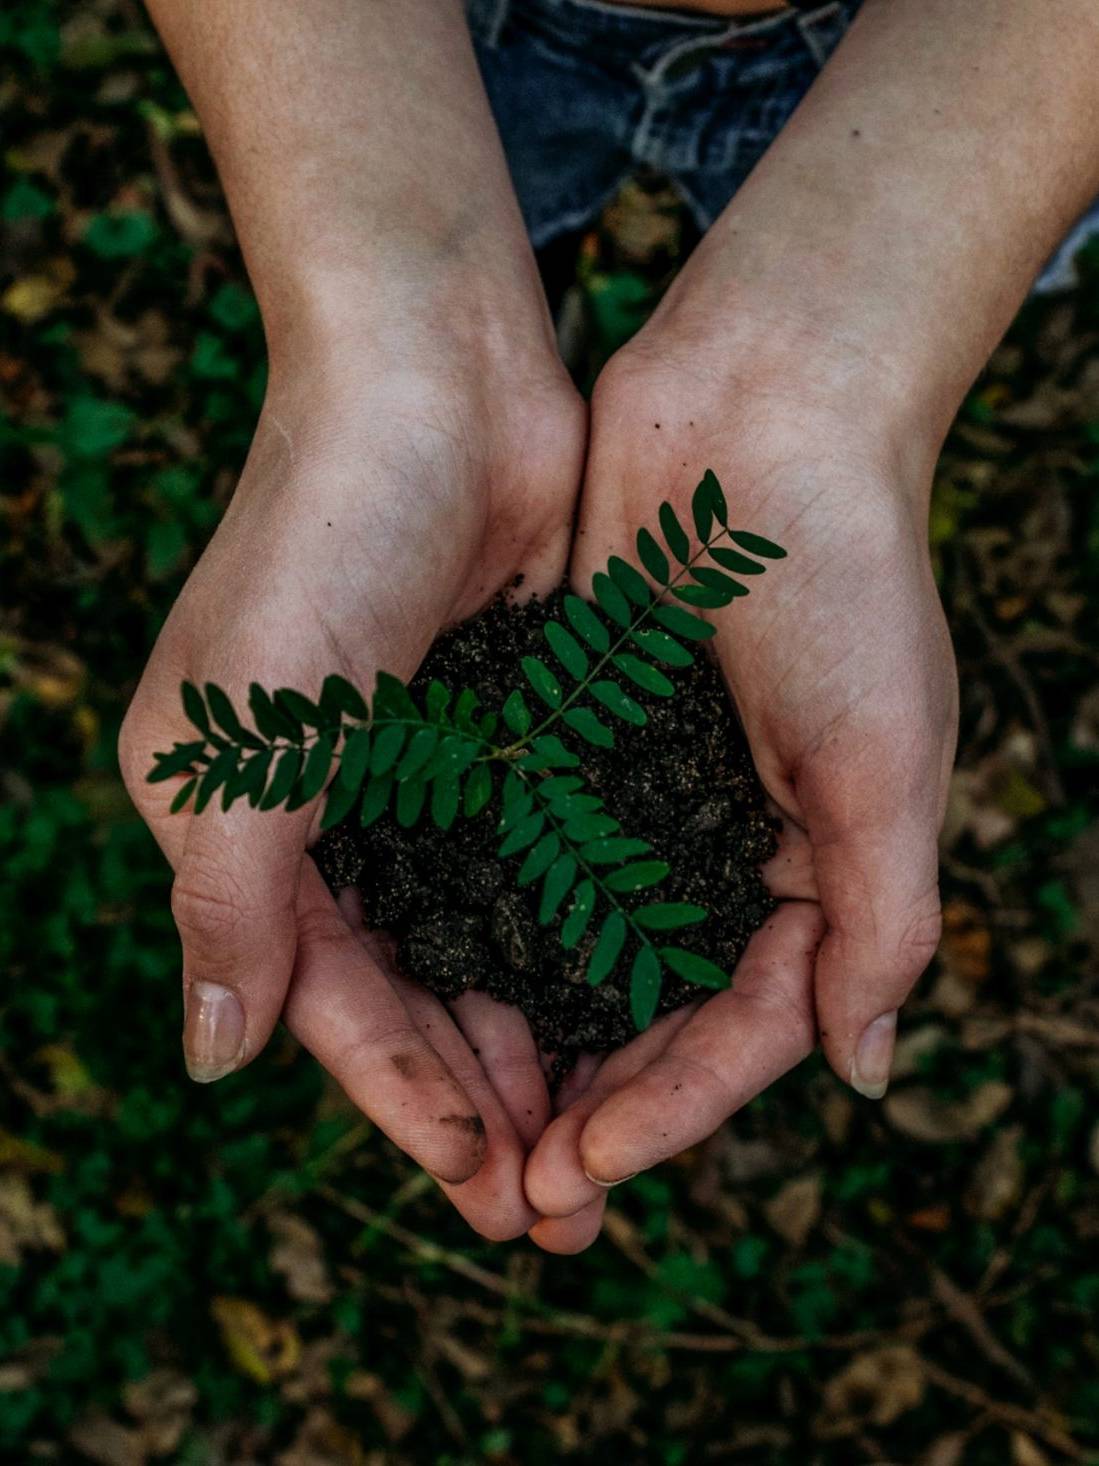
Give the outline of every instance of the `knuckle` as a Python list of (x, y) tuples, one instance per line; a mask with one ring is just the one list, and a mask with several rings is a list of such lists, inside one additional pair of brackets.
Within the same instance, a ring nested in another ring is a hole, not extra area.
[(254, 917), (238, 885), (226, 869), (191, 862), (181, 870), (173, 884), (171, 896), (171, 908), (174, 920), (184, 940), (203, 940), (229, 948), (243, 936)]
[(911, 913), (901, 932), (898, 944), (899, 954), (902, 964), (917, 976), (928, 964), (938, 948), (942, 933), (942, 916), (939, 898), (937, 892)]

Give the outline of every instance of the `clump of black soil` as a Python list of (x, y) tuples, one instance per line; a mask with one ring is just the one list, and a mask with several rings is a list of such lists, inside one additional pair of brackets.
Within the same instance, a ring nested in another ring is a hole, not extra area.
[[(498, 860), (499, 800), (472, 820), (460, 816), (445, 834), (426, 820), (412, 830), (401, 829), (390, 812), (364, 831), (354, 815), (322, 837), (312, 853), (331, 888), (358, 887), (367, 924), (392, 934), (400, 969), (445, 1000), (476, 988), (523, 1010), (543, 1051), (555, 1055), (558, 1075), (566, 1071), (579, 1052), (613, 1050), (635, 1035), (627, 993), (632, 952), (628, 944), (614, 974), (594, 989), (585, 980), (586, 965), (599, 928), (598, 910), (585, 939), (571, 952), (561, 948), (558, 919), (545, 928), (536, 921), (541, 882), (520, 890), (514, 878), (524, 855)], [(649, 722), (640, 729), (614, 719), (614, 749), (592, 748), (565, 728), (564, 741), (582, 760), (576, 772), (619, 821), (625, 834), (646, 839), (672, 871), (659, 888), (621, 898), (624, 906), (656, 899), (698, 903), (711, 913), (706, 921), (669, 937), (732, 972), (751, 935), (775, 907), (758, 869), (774, 852), (776, 822), (765, 813), (762, 787), (717, 667), (701, 646), (690, 669), (663, 669), (676, 685), (676, 697), (664, 699), (629, 690), (646, 708)], [(455, 690), (475, 688), (484, 709), (499, 709), (510, 691), (524, 685), (519, 658), (547, 651), (541, 629), (548, 618), (560, 619), (561, 593), (513, 607), (499, 598), (477, 617), (445, 632), (435, 643), (410, 687), (419, 700), (433, 677)], [(666, 972), (658, 1011), (665, 1012), (707, 994)]]

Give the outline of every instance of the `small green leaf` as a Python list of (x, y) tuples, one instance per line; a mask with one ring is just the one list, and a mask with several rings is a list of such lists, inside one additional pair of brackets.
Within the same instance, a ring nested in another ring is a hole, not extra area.
[(403, 828), (412, 828), (420, 818), (426, 798), (427, 784), (421, 780), (410, 779), (397, 785), (397, 794), (395, 806), (395, 813), (398, 824)]
[(478, 694), (472, 689), (467, 687), (459, 695), (453, 712), (453, 722), (456, 728), (467, 733), (476, 733), (475, 713), (480, 701)]
[(329, 723), (338, 723), (344, 714), (355, 720), (366, 720), (369, 715), (369, 709), (364, 699), (357, 689), (346, 679), (338, 674), (329, 674), (323, 681), (319, 705)]
[(669, 931), (704, 921), (708, 915), (707, 910), (701, 906), (681, 902), (679, 903), (652, 903), (633, 911), (633, 919), (640, 925), (648, 930)]
[(708, 539), (712, 525), (713, 513), (705, 477), (696, 488), (692, 496), (691, 511), (695, 529), (698, 539), (704, 543)]
[(690, 544), (688, 536), (682, 527), (672, 506), (666, 501), (659, 506), (659, 520), (661, 531), (672, 554), (682, 564), (686, 564), (690, 557)]
[(503, 835), (531, 813), (534, 807), (535, 795), (520, 784), (520, 794), (510, 795), (504, 801), (503, 811), (497, 827), (497, 833)]
[(324, 720), (320, 710), (309, 698), (291, 688), (280, 688), (274, 694), (274, 705), (292, 718), (295, 722), (317, 728), (321, 727)]
[(373, 746), (370, 755), (370, 773), (374, 777), (387, 773), (394, 767), (404, 745), (406, 729), (402, 724), (386, 723), (379, 727), (375, 725)]
[(241, 735), (244, 731), (230, 699), (220, 687), (213, 683), (208, 682), (205, 686), (206, 700), (212, 717), (231, 740), (242, 741)]
[(431, 818), (436, 827), (444, 831), (450, 829), (458, 812), (461, 790), (459, 777), (442, 777), (435, 780), (432, 786), (431, 809)]
[(386, 809), (394, 784), (394, 777), (390, 774), (376, 778), (370, 778), (366, 786), (360, 811), (360, 823), (363, 828), (367, 828), (376, 822)]
[(603, 706), (623, 720), (635, 726), (643, 726), (648, 720), (644, 709), (616, 683), (607, 679), (601, 679), (590, 684), (589, 691)]
[(451, 698), (450, 690), (438, 679), (431, 679), (425, 697), (425, 708), (427, 720), (436, 724), (442, 721)]
[(648, 607), (654, 599), (652, 591), (645, 579), (635, 567), (620, 557), (612, 555), (608, 561), (608, 570), (613, 581), (629, 600), (641, 608)]
[(619, 588), (609, 576), (602, 572), (597, 572), (593, 577), (593, 590), (598, 604), (608, 617), (619, 626), (625, 628), (631, 624), (632, 614), (629, 603)]
[(525, 887), (544, 875), (557, 856), (560, 850), (560, 838), (556, 832), (552, 831), (542, 836), (529, 851), (516, 878), (519, 887)]
[(582, 789), (584, 784), (582, 779), (573, 775), (552, 776), (538, 782), (537, 789), (540, 796), (547, 800), (574, 793)]
[(473, 818), (480, 813), (491, 800), (493, 789), (491, 768), (487, 762), (474, 765), (465, 784), (463, 799), (463, 813), (468, 818)]
[(284, 738), (292, 742), (300, 742), (302, 737), (302, 726), (299, 720), (291, 716), (287, 711), (276, 706), (267, 692), (260, 684), (252, 682), (249, 689), (249, 706), (256, 727), (263, 736), (271, 740)]
[(169, 753), (155, 755), (157, 761), (145, 780), (150, 783), (158, 783), (185, 771), (191, 772), (194, 761), (204, 751), (206, 744), (202, 739), (186, 743), (176, 743)]
[(672, 636), (663, 631), (651, 630), (639, 630), (633, 633), (631, 639), (647, 656), (671, 666), (683, 668), (693, 665), (694, 659), (693, 654)]
[(439, 739), (438, 729), (432, 725), (419, 729), (414, 733), (397, 766), (395, 776), (400, 781), (412, 777), (421, 771), (435, 752)]
[(370, 730), (365, 727), (357, 727), (349, 734), (341, 750), (339, 771), (336, 782), (355, 794), (360, 789), (367, 772), (370, 757), (372, 738)]
[(729, 537), (743, 549), (752, 554), (771, 559), (781, 559), (786, 557), (787, 551), (777, 544), (763, 537), (747, 531), (729, 531)]
[(608, 872), (604, 879), (604, 886), (617, 893), (626, 893), (658, 884), (669, 874), (670, 867), (666, 862), (659, 860), (650, 860), (629, 864)]
[(575, 595), (566, 595), (563, 604), (564, 612), (575, 632), (598, 653), (605, 653), (610, 645), (610, 635), (606, 627), (589, 604)]
[(690, 572), (693, 578), (700, 584), (717, 591), (728, 592), (731, 597), (740, 596), (749, 594), (749, 588), (732, 579), (724, 572), (704, 566), (695, 566)]
[(523, 763), (525, 768), (541, 770), (578, 767), (580, 759), (564, 745), (555, 734), (541, 735), (533, 740), (533, 755), (524, 756)]
[(559, 820), (567, 821), (580, 815), (601, 810), (603, 806), (602, 799), (595, 795), (573, 793), (554, 797), (549, 803), (550, 812)]
[(578, 844), (617, 834), (620, 828), (617, 820), (604, 812), (580, 815), (570, 820), (564, 827), (563, 834), (572, 842)]
[(718, 591), (699, 585), (684, 585), (673, 587), (672, 594), (685, 603), (702, 608), (715, 609), (728, 605), (734, 597), (732, 593), (724, 591)]
[(642, 839), (622, 836), (595, 839), (583, 845), (579, 853), (588, 864), (595, 865), (619, 864), (632, 857), (647, 854), (652, 848), (648, 842)]
[(671, 573), (669, 561), (650, 532), (643, 528), (637, 532), (636, 541), (638, 555), (647, 572), (659, 583), (664, 586), (668, 584)]
[(577, 863), (575, 858), (570, 852), (564, 852), (554, 861), (545, 876), (538, 915), (539, 924), (546, 925), (552, 921), (564, 899), (571, 890), (577, 873)]
[(528, 733), (532, 724), (532, 716), (520, 690), (516, 689), (510, 693), (503, 705), (502, 712), (505, 723), (511, 732), (521, 738)]
[(700, 487), (706, 495), (712, 514), (722, 526), (727, 526), (728, 512), (726, 499), (719, 481), (712, 469), (706, 469)]
[(465, 771), (477, 758), (480, 752), (479, 745), (460, 735), (451, 735), (443, 737), (425, 769), (426, 778), (456, 777)]
[(334, 753), (334, 737), (328, 733), (322, 733), (307, 753), (297, 793), (298, 803), (303, 805), (313, 799), (322, 789), (327, 781)]
[(653, 608), (652, 618), (676, 636), (696, 641), (705, 641), (716, 635), (716, 628), (710, 623), (675, 606), (662, 604)]
[(221, 750), (214, 758), (200, 778), (193, 810), (194, 815), (201, 814), (212, 797), (230, 776), (236, 767), (237, 749), (230, 747)]
[(563, 721), (589, 743), (596, 747), (609, 748), (614, 746), (614, 735), (612, 730), (598, 718), (594, 712), (585, 707), (571, 707), (562, 714)]
[(626, 920), (620, 911), (614, 910), (608, 914), (604, 921), (587, 967), (586, 980), (592, 986), (598, 986), (611, 973), (621, 953), (626, 934)]
[(499, 848), (498, 854), (501, 859), (514, 854), (524, 849), (540, 836), (544, 827), (545, 817), (541, 811), (534, 811), (519, 822), (508, 834)]
[(274, 751), (270, 748), (266, 748), (243, 761), (226, 783), (223, 790), (223, 807), (228, 808), (230, 804), (240, 797), (247, 797), (249, 803), (254, 809), (258, 805), (273, 757)]
[(330, 786), (326, 800), (320, 828), (326, 830), (341, 822), (347, 815), (356, 802), (360, 790), (361, 784), (351, 785), (345, 784), (338, 777)]
[(561, 946), (567, 950), (574, 948), (583, 936), (595, 908), (596, 900), (596, 889), (592, 880), (584, 880), (576, 887), (570, 909), (564, 920), (561, 930)]
[(655, 667), (628, 653), (615, 655), (612, 660), (615, 667), (643, 690), (651, 694), (664, 697), (672, 697), (675, 692), (675, 686), (667, 677)]
[(707, 550), (710, 557), (718, 564), (729, 570), (742, 574), (753, 575), (765, 573), (766, 567), (745, 555), (725, 547), (712, 546)]
[(560, 684), (549, 668), (541, 659), (531, 656), (524, 656), (521, 660), (521, 667), (536, 694), (552, 709), (560, 708), (563, 698), (563, 693)]
[(170, 813), (178, 813), (187, 805), (197, 785), (198, 779), (193, 777), (179, 788), (170, 805)]
[(377, 673), (372, 712), (375, 718), (399, 718), (420, 721), (420, 714), (405, 684), (391, 674), (381, 670)]
[(732, 984), (727, 973), (711, 961), (694, 953), (679, 948), (665, 947), (660, 949), (660, 956), (666, 964), (675, 974), (688, 981), (715, 989), (726, 989)]
[(559, 622), (549, 620), (544, 627), (544, 636), (557, 659), (568, 673), (578, 681), (582, 680), (587, 674), (589, 664), (587, 655), (576, 639)]
[(662, 971), (660, 961), (652, 946), (643, 945), (636, 954), (631, 968), (630, 985), (630, 1006), (635, 1025), (640, 1033), (649, 1027), (656, 1012), (659, 1001)]
[(205, 702), (199, 689), (193, 684), (184, 680), (181, 684), (181, 693), (184, 710), (190, 722), (204, 734), (208, 734), (210, 730), (210, 723)]
[(290, 747), (282, 752), (275, 767), (275, 771), (266, 790), (258, 805), (259, 810), (269, 810), (277, 807), (285, 801), (295, 784), (301, 770), (304, 756), (302, 750)]

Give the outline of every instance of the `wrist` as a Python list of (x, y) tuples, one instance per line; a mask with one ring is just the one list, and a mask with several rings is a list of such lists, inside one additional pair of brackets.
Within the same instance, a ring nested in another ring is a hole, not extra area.
[(889, 480), (926, 492), (944, 438), (968, 386), (968, 376), (945, 361), (946, 347), (936, 354), (933, 340), (899, 334), (895, 322), (875, 309), (873, 301), (840, 288), (819, 261), (806, 261), (804, 269), (783, 269), (780, 278), (767, 267), (699, 257), (688, 266), (673, 285), (647, 327), (631, 344), (636, 352), (651, 358), (663, 355), (697, 365), (701, 354), (706, 368), (724, 382), (729, 401), (759, 404), (774, 426), (785, 416), (785, 427), (797, 435), (827, 431), (849, 441), (863, 440), (889, 470)]

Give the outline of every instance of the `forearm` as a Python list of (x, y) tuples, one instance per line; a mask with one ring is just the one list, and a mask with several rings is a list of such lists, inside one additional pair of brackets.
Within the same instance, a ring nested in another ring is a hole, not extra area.
[(770, 352), (801, 363), (798, 380), (833, 384), (865, 409), (874, 402), (927, 428), (936, 444), (1049, 252), (1099, 189), (1099, 14), (1091, 0), (1065, 0), (1053, 14), (1043, 0), (869, 0), (851, 31), (781, 135), (701, 245), (653, 324), (696, 331), (706, 317), (729, 322), (731, 340), (758, 346), (762, 372)]
[(229, 201), (246, 262), (263, 311), (271, 347), (319, 334), (409, 336), (418, 322), (431, 331), (467, 331), (470, 341), (508, 337), (513, 350), (550, 348), (552, 340), (533, 262), (458, 0), (194, 0), (149, 0), (149, 9), (199, 113)]

